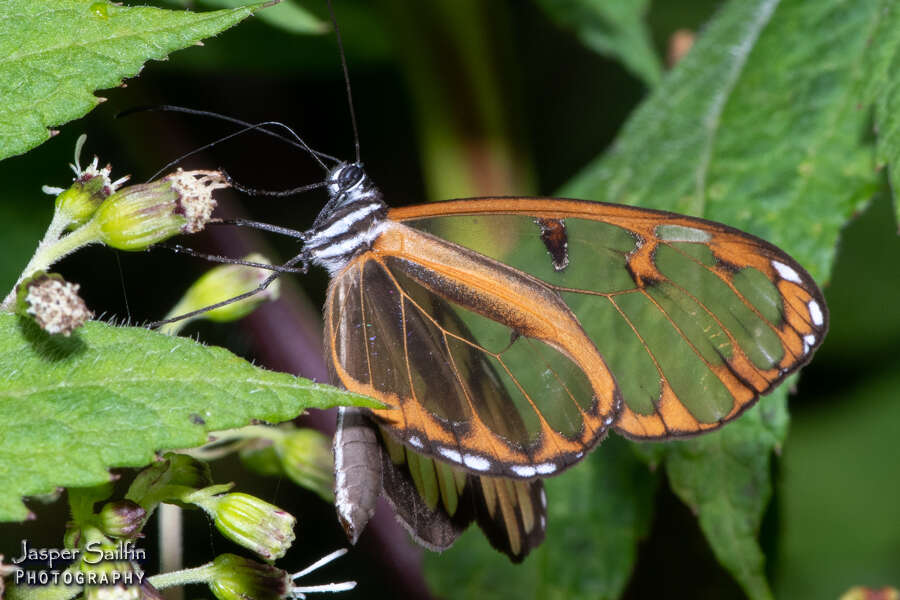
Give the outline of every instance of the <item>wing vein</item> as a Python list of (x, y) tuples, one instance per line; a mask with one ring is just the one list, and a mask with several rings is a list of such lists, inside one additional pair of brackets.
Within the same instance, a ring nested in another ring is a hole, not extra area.
[[(613, 306), (626, 323), (632, 330), (647, 353), (655, 367), (661, 380), (672, 390), (671, 386), (658, 361), (651, 349), (637, 329), (631, 320), (617, 304), (613, 298), (608, 298)], [(671, 436), (671, 432), (661, 412), (659, 411), (658, 406), (661, 396), (653, 401), (654, 410), (667, 434)], [(662, 394), (662, 388), (659, 393)]]
[(366, 321), (365, 302), (365, 294), (363, 274), (363, 269), (358, 267), (358, 284), (360, 296), (360, 310), (361, 324), (363, 335), (363, 343), (366, 353), (366, 359), (369, 376), (370, 385), (374, 383), (372, 364), (369, 348), (369, 334), (368, 325)]

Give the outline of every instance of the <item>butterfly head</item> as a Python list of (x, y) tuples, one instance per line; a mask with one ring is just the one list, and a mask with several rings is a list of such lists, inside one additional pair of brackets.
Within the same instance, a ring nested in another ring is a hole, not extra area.
[(363, 195), (370, 194), (375, 188), (368, 176), (365, 172), (361, 163), (357, 162), (351, 163), (343, 162), (329, 172), (326, 180), (326, 184), (329, 195), (333, 200), (342, 197), (346, 201), (351, 201)]

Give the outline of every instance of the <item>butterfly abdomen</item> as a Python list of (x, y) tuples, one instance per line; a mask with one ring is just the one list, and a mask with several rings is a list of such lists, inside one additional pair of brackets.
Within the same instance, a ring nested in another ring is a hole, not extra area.
[(362, 531), (375, 512), (376, 504), (382, 485), (382, 466), (381, 453), (376, 430), (360, 408), (342, 407), (339, 410), (338, 422), (333, 444), (335, 467), (335, 504), (339, 519), (351, 543), (355, 544)]

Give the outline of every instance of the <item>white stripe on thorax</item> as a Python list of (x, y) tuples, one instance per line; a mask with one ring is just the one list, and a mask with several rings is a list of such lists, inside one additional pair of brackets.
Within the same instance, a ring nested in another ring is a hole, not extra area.
[(356, 222), (360, 221), (383, 206), (382, 202), (376, 202), (366, 205), (348, 214), (334, 222), (321, 231), (316, 233), (313, 238), (307, 244), (317, 245), (322, 243), (329, 238), (336, 237), (348, 231)]
[(328, 258), (345, 255), (364, 245), (369, 245), (382, 233), (384, 222), (379, 222), (368, 229), (339, 243), (335, 243), (325, 246), (320, 249), (312, 249), (311, 252), (317, 258)]

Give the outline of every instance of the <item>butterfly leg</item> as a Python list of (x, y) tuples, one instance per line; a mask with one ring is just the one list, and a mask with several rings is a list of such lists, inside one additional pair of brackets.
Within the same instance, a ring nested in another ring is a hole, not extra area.
[(247, 227), (252, 229), (256, 229), (302, 239), (304, 238), (303, 232), (288, 228), (250, 220), (241, 218), (234, 218), (230, 219), (224, 219), (212, 221), (209, 224), (214, 224), (233, 225), (241, 227)]
[(304, 274), (309, 270), (304, 266), (299, 268), (295, 268), (243, 260), (222, 256), (203, 253), (197, 251), (179, 244), (172, 245), (162, 245), (161, 247), (171, 250), (176, 253), (185, 254), (212, 262), (247, 266), (282, 273), (297, 273)]
[[(308, 255), (305, 251), (297, 255), (282, 265), (278, 267), (276, 271), (264, 279), (256, 288), (223, 301), (171, 318), (149, 323), (148, 328), (157, 328), (166, 324), (195, 316), (221, 307), (226, 306), (257, 294), (264, 290), (285, 271), (305, 273), (308, 271)], [(301, 267), (292, 271), (290, 268), (299, 263)]]

